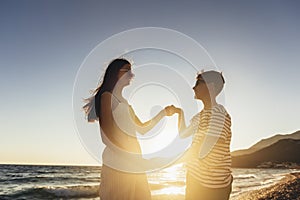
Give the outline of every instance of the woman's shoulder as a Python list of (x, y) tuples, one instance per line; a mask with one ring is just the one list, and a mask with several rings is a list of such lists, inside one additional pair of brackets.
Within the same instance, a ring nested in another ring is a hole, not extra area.
[(102, 93), (101, 96), (101, 102), (103, 102), (110, 103), (112, 100), (112, 94), (110, 92), (106, 92), (106, 91)]
[(112, 92), (106, 91), (101, 94), (101, 99), (105, 99), (109, 100), (118, 101), (119, 102), (118, 98), (116, 98), (116, 96), (111, 93)]
[(101, 96), (102, 97), (111, 97), (112, 95), (112, 93), (108, 91), (106, 91), (102, 93)]
[(104, 99), (110, 102), (114, 105), (117, 105), (122, 103), (127, 104), (129, 103), (125, 100), (123, 100), (117, 97), (112, 93), (108, 91), (106, 91), (102, 93), (101, 98), (102, 99)]

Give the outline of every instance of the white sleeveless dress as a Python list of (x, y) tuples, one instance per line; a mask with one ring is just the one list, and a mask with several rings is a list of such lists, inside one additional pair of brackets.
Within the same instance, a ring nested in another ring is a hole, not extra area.
[[(151, 196), (150, 189), (148, 184), (147, 177), (145, 173), (136, 173), (134, 168), (139, 164), (133, 162), (127, 157), (125, 152), (120, 150), (120, 149), (112, 144), (105, 135), (101, 132), (102, 141), (106, 146), (104, 150), (102, 155), (103, 165), (101, 171), (100, 196), (101, 200), (150, 200)], [(132, 146), (135, 150), (140, 151), (139, 144), (135, 136), (136, 132), (136, 129), (130, 113), (130, 105), (126, 102), (119, 101), (117, 98), (112, 95), (113, 111), (113, 116), (116, 123), (118, 127), (126, 133), (119, 138), (122, 142), (122, 144), (128, 146), (130, 152)]]

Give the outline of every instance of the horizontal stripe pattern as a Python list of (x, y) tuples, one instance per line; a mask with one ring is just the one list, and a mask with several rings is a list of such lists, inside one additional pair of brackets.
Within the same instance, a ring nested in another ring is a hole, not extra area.
[[(230, 116), (222, 105), (218, 105), (208, 110), (203, 110), (192, 118), (191, 123), (193, 127), (194, 132), (192, 146), (191, 148), (196, 149), (197, 153), (193, 154), (193, 156), (187, 164), (188, 172), (204, 186), (211, 188), (220, 188), (228, 186), (231, 182), (231, 157), (230, 153), (231, 131), (231, 118)], [(203, 142), (206, 137), (206, 139), (209, 137), (215, 138), (215, 143), (209, 152), (205, 157), (200, 159), (199, 156), (200, 147), (204, 146)]]

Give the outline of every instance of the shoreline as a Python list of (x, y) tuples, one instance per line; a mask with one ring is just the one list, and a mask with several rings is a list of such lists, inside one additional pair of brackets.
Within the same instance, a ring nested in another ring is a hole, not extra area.
[(237, 197), (233, 199), (242, 200), (283, 200), (300, 199), (300, 172), (296, 172), (285, 175), (279, 182), (274, 185), (264, 188), (261, 189), (248, 192), (242, 194), (238, 197)]
[[(286, 174), (281, 180), (273, 185), (260, 189), (247, 192), (246, 192), (242, 194), (237, 197), (231, 197), (230, 200), (300, 200), (300, 172), (294, 172), (292, 173)], [(154, 195), (152, 196), (152, 200), (184, 200), (186, 196), (177, 194), (176, 195), (171, 194), (169, 195), (165, 194), (167, 195)]]

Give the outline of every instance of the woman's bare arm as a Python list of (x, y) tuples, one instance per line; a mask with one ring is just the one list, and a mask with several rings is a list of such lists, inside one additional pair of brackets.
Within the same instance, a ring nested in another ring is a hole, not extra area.
[(145, 134), (146, 133), (156, 126), (159, 121), (164, 117), (167, 116), (166, 110), (164, 109), (162, 110), (154, 117), (152, 119), (145, 122), (141, 122), (141, 121), (136, 115), (134, 112), (134, 111), (131, 107), (131, 111), (133, 114), (133, 116), (137, 131), (141, 134)]

